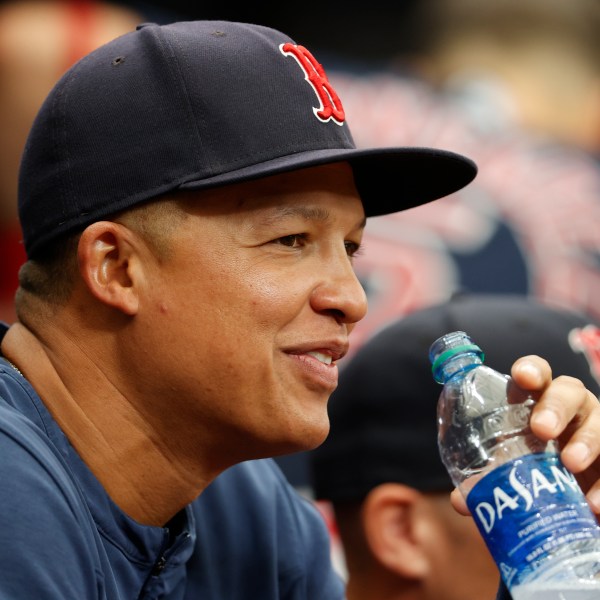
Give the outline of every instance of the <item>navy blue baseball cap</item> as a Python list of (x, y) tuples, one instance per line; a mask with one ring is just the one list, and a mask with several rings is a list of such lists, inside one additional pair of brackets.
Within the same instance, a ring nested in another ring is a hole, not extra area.
[(376, 333), (360, 347), (340, 373), (339, 385), (330, 398), (329, 409), (331, 425), (329, 436), (321, 446), (309, 453), (311, 486), (317, 499), (337, 501), (361, 501), (375, 486), (388, 482), (401, 483), (425, 492), (447, 492), (454, 487), (440, 457), (437, 441), (437, 402), (443, 387), (434, 381), (428, 356), (430, 345), (443, 334), (458, 330), (465, 331), (485, 352), (485, 364), (507, 374), (516, 359), (529, 354), (536, 354), (548, 360), (555, 376), (568, 375), (578, 378), (596, 395), (600, 395), (600, 324), (582, 313), (547, 305), (526, 296), (491, 295), (459, 295), (447, 302), (422, 309), (395, 320)]
[(368, 217), (403, 210), (451, 194), (469, 183), (477, 175), (474, 163), (461, 155), (437, 149), (412, 147), (357, 149), (346, 122), (343, 104), (313, 54), (281, 32), (264, 26), (222, 21), (190, 21), (165, 25), (145, 24), (95, 50), (71, 67), (54, 87), (38, 113), (25, 146), (19, 176), (19, 213), (26, 251), (30, 258), (59, 236), (174, 190), (195, 190), (231, 184), (307, 167), (342, 161), (349, 161)]

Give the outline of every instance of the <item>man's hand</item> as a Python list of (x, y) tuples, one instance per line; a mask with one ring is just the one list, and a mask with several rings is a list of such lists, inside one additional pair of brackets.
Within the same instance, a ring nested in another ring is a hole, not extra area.
[[(600, 515), (600, 403), (597, 397), (585, 387), (580, 380), (563, 375), (552, 380), (552, 371), (548, 362), (538, 356), (530, 355), (519, 359), (512, 365), (511, 376), (517, 385), (539, 397), (532, 413), (530, 423), (532, 432), (542, 440), (558, 439), (563, 464), (574, 473), (594, 512)], [(460, 491), (456, 488), (451, 495), (451, 501), (455, 509), (461, 514), (468, 515), (469, 511)]]

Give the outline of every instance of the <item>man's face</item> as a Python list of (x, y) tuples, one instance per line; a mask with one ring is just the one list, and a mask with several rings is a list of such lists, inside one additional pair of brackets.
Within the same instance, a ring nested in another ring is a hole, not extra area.
[(337, 384), (339, 359), (347, 352), (349, 331), (366, 313), (366, 296), (352, 269), (352, 258), (360, 243), (366, 217), (349, 168), (345, 163), (307, 169), (225, 188), (204, 191), (186, 201), (189, 216), (174, 232), (173, 248), (165, 260), (156, 262), (143, 309), (154, 347), (147, 350), (152, 384), (168, 405), (168, 420), (180, 420), (180, 427), (201, 437), (205, 446), (229, 455), (230, 460), (270, 455), (313, 448), (323, 441), (328, 431), (327, 400)]

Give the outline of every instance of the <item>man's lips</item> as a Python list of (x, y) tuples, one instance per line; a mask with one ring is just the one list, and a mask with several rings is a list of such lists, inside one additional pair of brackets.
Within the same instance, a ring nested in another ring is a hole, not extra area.
[(341, 340), (331, 340), (327, 341), (314, 341), (284, 348), (283, 351), (289, 354), (298, 356), (305, 355), (311, 356), (320, 362), (327, 365), (334, 363), (342, 358), (347, 354), (349, 347), (349, 342)]
[(331, 392), (337, 387), (338, 381), (338, 374), (337, 361), (341, 359), (348, 351), (348, 344), (345, 342), (335, 341), (313, 343), (286, 349), (285, 351), (288, 355), (296, 360), (302, 371), (311, 383), (310, 386), (315, 384), (319, 387)]

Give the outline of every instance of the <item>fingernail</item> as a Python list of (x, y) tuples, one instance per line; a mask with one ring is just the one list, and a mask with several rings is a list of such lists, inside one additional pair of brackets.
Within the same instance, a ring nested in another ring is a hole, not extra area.
[(568, 451), (571, 457), (576, 461), (580, 463), (585, 463), (585, 462), (589, 456), (590, 451), (587, 445), (581, 442), (576, 442), (569, 446)]
[(533, 414), (531, 418), (532, 421), (535, 421), (536, 425), (540, 426), (540, 425), (552, 432), (555, 431), (559, 424), (558, 417), (555, 412), (545, 409), (540, 411)]
[(517, 369), (518, 371), (536, 379), (541, 382), (541, 374), (539, 368), (534, 363), (525, 361), (518, 365)]

